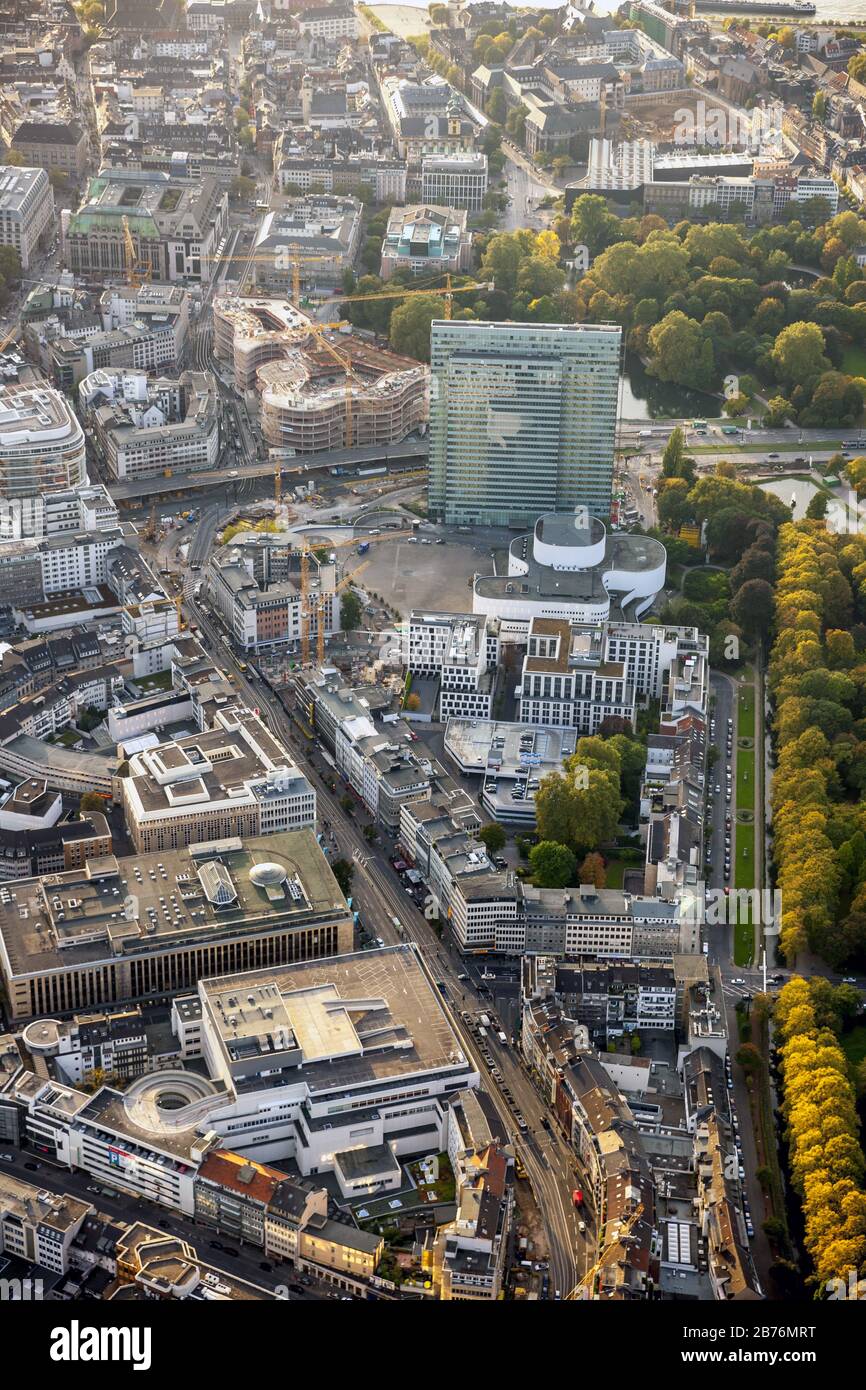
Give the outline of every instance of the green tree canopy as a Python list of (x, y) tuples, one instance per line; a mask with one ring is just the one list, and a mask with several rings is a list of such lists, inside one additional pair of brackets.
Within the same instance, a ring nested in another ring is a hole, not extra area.
[(574, 885), (577, 866), (577, 860), (573, 851), (564, 844), (543, 840), (532, 848), (529, 856), (533, 871), (535, 881), (538, 886), (550, 888), (561, 888)]

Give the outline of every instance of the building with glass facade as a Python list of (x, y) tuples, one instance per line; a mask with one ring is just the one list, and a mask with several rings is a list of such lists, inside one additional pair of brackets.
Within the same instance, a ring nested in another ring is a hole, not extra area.
[(531, 526), (541, 513), (571, 511), (580, 505), (602, 520), (610, 515), (621, 352), (621, 328), (617, 325), (577, 325), (436, 321), (432, 324), (429, 468), (429, 513), (432, 518), (459, 525)]

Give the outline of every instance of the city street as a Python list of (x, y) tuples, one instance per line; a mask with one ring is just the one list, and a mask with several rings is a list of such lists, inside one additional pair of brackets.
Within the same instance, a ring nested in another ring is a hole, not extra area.
[[(12, 1171), (22, 1180), (59, 1194), (67, 1194), (94, 1206), (97, 1214), (120, 1224), (129, 1224), (137, 1220), (183, 1239), (194, 1247), (199, 1258), (215, 1269), (244, 1280), (270, 1293), (281, 1285), (299, 1282), (300, 1275), (294, 1268), (267, 1257), (261, 1249), (244, 1245), (234, 1234), (219, 1233), (170, 1209), (164, 1209), (121, 1193), (115, 1198), (92, 1192), (88, 1189), (98, 1184), (85, 1170), (72, 1170), (27, 1152), (17, 1151), (10, 1147), (14, 1162), (0, 1162), (0, 1171)], [(326, 1285), (312, 1283), (288, 1294), (288, 1301), (318, 1300), (340, 1296), (339, 1292)], [(227, 1255), (225, 1249), (219, 1250), (214, 1243), (239, 1249), (236, 1256)], [(37, 1173), (25, 1168), (25, 1164), (35, 1162), (39, 1164)], [(262, 1263), (270, 1265), (270, 1270), (262, 1270)]]
[(540, 181), (524, 162), (517, 163), (507, 150), (508, 157), (505, 164), (506, 192), (510, 200), (501, 218), (503, 231), (513, 231), (528, 227), (535, 231), (543, 230), (549, 224), (552, 210), (539, 210), (538, 203), (551, 192), (550, 188)]
[[(391, 945), (405, 939), (416, 943), (434, 989), (438, 980), (445, 985), (451, 1003), (453, 1023), (467, 1051), (484, 1078), (502, 1122), (502, 1140), (518, 1142), (520, 1133), (495, 1080), (489, 1074), (472, 1035), (459, 1015), (461, 1009), (484, 1008), (484, 1002), (456, 976), (467, 971), (465, 963), (451, 944), (444, 944), (409, 895), (404, 892), (388, 860), (388, 847), (366, 845), (360, 830), (368, 818), (360, 808), (350, 817), (340, 804), (340, 788), (332, 794), (322, 778), (332, 779), (334, 772), (312, 746), (300, 744), (300, 737), (283, 707), (265, 682), (244, 672), (219, 641), (220, 631), (187, 597), (187, 603), (212, 650), (220, 646), (222, 664), (232, 670), (239, 694), (245, 694), (252, 707), (257, 707), (270, 727), (292, 748), (316, 786), (320, 820), (328, 819), (337, 843), (331, 853), (353, 864), (352, 905), (372, 932)], [(529, 1128), (520, 1143), (548, 1236), (552, 1283), (565, 1294), (581, 1276), (587, 1264), (587, 1245), (580, 1240), (571, 1192), (579, 1180), (573, 1168), (574, 1153), (560, 1137), (544, 1131), (541, 1121), (550, 1111), (529, 1080), (511, 1047), (503, 1050), (502, 1069)], [(402, 930), (393, 924), (397, 917)]]

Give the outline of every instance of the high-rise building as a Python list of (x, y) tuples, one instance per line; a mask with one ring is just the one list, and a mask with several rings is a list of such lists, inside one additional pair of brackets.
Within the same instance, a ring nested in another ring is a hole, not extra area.
[(531, 525), (541, 512), (566, 512), (583, 505), (594, 517), (607, 518), (610, 512), (622, 334), (619, 325), (575, 325), (437, 321), (432, 324), (429, 477), (429, 515), (450, 524)]

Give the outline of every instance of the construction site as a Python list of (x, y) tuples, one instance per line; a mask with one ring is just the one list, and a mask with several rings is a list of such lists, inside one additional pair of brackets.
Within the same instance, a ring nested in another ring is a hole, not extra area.
[(396, 443), (427, 421), (429, 369), (413, 360), (399, 356), (337, 326), (315, 324), (289, 301), (227, 296), (214, 301), (214, 351), (217, 359), (231, 367), (235, 387), (259, 413), (263, 437), (270, 446), (306, 454), (359, 445)]

